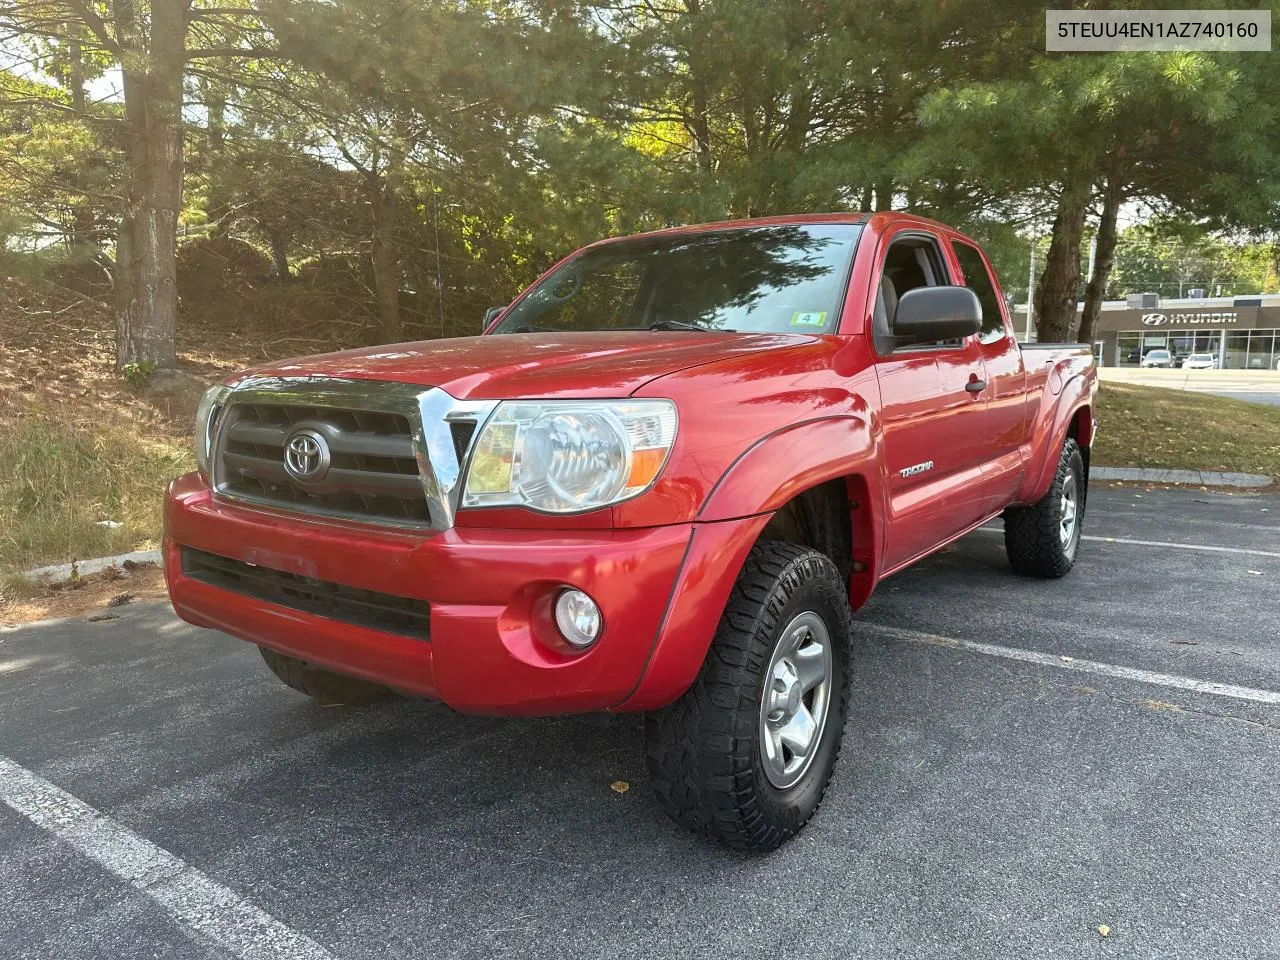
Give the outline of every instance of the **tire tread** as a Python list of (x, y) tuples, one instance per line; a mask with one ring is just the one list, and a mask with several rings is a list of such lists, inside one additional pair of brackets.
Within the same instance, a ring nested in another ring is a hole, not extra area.
[[(775, 848), (795, 834), (810, 819), (821, 803), (839, 747), (848, 700), (848, 656), (836, 657), (843, 674), (833, 678), (837, 688), (829, 707), (828, 730), (835, 726), (835, 746), (814, 805), (781, 822), (766, 806), (754, 768), (759, 683), (772, 655), (772, 645), (761, 641), (777, 635), (789, 596), (803, 583), (814, 579), (839, 609), (849, 610), (841, 578), (832, 561), (816, 551), (787, 542), (762, 540), (753, 547), (736, 581), (703, 666), (691, 689), (674, 704), (647, 716), (647, 762), (653, 788), (670, 815), (699, 834), (739, 848), (761, 851)], [(832, 642), (847, 642), (847, 616), (843, 638), (833, 631)]]
[(1063, 482), (1075, 464), (1082, 465), (1076, 472), (1079, 490), (1077, 523), (1083, 523), (1085, 499), (1083, 470), (1079, 447), (1074, 439), (1068, 438), (1063, 445), (1053, 483), (1044, 497), (1032, 506), (1009, 508), (1004, 515), (1004, 536), (1007, 555), (1013, 570), (1019, 575), (1047, 579), (1061, 578), (1072, 568), (1079, 550), (1078, 541), (1075, 554), (1068, 556), (1061, 543), (1058, 515)]

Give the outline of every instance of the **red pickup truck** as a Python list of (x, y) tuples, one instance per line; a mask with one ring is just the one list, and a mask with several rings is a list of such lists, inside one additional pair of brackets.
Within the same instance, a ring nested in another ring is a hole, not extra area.
[(495, 317), (480, 337), (369, 348), (277, 363), (230, 378), (207, 393), (197, 415), (198, 470), (172, 482), (166, 502), (165, 570), (174, 607), (183, 619), (252, 641), (283, 682), (322, 701), (356, 703), (398, 691), (438, 700), (463, 712), (528, 715), (604, 711), (646, 711), (649, 770), (659, 799), (677, 820), (734, 846), (769, 850), (796, 833), (817, 809), (840, 747), (849, 689), (851, 616), (881, 580), (1000, 515), (1009, 559), (1017, 574), (1059, 578), (1071, 568), (1078, 548), (1088, 479), (1096, 373), (1086, 345), (1018, 345), (991, 266), (975, 244), (947, 226), (910, 216), (885, 213), (782, 217), (683, 228), (600, 242), (567, 257)]

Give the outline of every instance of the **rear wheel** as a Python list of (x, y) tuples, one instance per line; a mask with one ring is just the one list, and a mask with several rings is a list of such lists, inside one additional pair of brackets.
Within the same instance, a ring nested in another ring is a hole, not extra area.
[(1013, 570), (1020, 575), (1044, 578), (1058, 578), (1064, 576), (1074, 565), (1080, 541), (1086, 491), (1083, 459), (1075, 440), (1067, 438), (1061, 452), (1057, 471), (1049, 491), (1033, 506), (1007, 509), (1004, 515), (1006, 551)]
[(799, 831), (819, 807), (839, 752), (848, 701), (850, 609), (842, 579), (832, 561), (816, 551), (789, 543), (762, 541), (753, 548), (738, 578), (699, 676), (681, 700), (647, 718), (648, 764), (655, 791), (671, 817), (696, 831), (732, 846), (758, 851), (774, 849)]
[(363, 705), (390, 698), (396, 695), (393, 691), (382, 685), (332, 672), (300, 659), (294, 658), (263, 647), (258, 648), (269, 669), (286, 685), (326, 705)]

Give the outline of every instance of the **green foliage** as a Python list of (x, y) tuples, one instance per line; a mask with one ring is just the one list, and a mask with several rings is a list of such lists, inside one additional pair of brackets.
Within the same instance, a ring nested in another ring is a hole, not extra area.
[(1195, 225), (1176, 221), (1156, 220), (1150, 223), (1132, 226), (1121, 232), (1116, 249), (1116, 262), (1109, 287), (1109, 295), (1118, 299), (1130, 293), (1157, 292), (1166, 297), (1179, 296), (1194, 288), (1204, 289), (1209, 296), (1229, 296), (1269, 292), (1277, 289), (1276, 248), (1270, 243), (1229, 243)]
[(0, 165), (0, 218), (26, 223), (22, 239), (27, 247), (42, 248), (54, 243), (69, 249), (79, 246), (96, 250), (102, 247), (111, 229), (112, 209), (121, 174), (121, 157), (114, 140), (112, 124), (116, 108), (110, 105), (87, 108), (81, 114), (71, 108), (64, 90), (0, 70), (0, 157), (8, 160)]
[(156, 369), (156, 365), (148, 361), (133, 363), (128, 363), (122, 366), (120, 371), (122, 379), (135, 389), (140, 390), (145, 386), (148, 379)]
[[(505, 302), (567, 250), (603, 236), (696, 221), (775, 213), (894, 207), (954, 223), (984, 243), (1009, 294), (1025, 298), (1030, 223), (1045, 227), (1067, 198), (1090, 220), (1105, 185), (1208, 230), (1270, 232), (1280, 200), (1280, 75), (1273, 58), (1185, 52), (1075, 56), (1045, 54), (1043, 10), (1012, 0), (843, 0), (798, 4), (705, 0), (637, 4), (615, 0), (420, 0), (259, 0), (239, 7), (194, 0), (185, 39), (185, 191), (177, 265), (182, 316), (281, 324), (290, 338), (324, 320), (374, 341), (388, 328), (412, 337), (471, 332), (486, 307)], [(161, 51), (139, 40), (145, 55), (133, 63), (70, 0), (41, 0), (40, 5), (0, 4), (0, 17), (37, 69), (0, 74), (0, 243), (0, 270), (28, 270), (32, 254), (51, 246), (84, 251), (93, 265), (111, 256), (133, 166), (129, 119), (114, 96), (95, 103), (96, 82), (121, 68), (150, 69)], [(1173, 262), (1192, 255), (1124, 237), (1111, 290), (1175, 282)], [(1270, 247), (1220, 243), (1198, 260), (1219, 262), (1232, 290), (1275, 286)], [(144, 34), (161, 0), (102, 0), (93, 6), (109, 22), (133, 9)], [(1078, 243), (1057, 252), (1062, 266), (1084, 260)]]

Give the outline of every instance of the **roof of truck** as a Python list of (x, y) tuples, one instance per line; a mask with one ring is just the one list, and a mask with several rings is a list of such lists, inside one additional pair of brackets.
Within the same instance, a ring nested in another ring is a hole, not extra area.
[(680, 225), (634, 234), (625, 234), (602, 239), (588, 246), (594, 246), (624, 239), (706, 232), (729, 229), (739, 229), (764, 226), (822, 224), (868, 224), (880, 232), (893, 224), (906, 223), (934, 230), (946, 235), (960, 235), (956, 229), (940, 222), (912, 214), (896, 212), (853, 212), (795, 214), (726, 220), (695, 224)]

